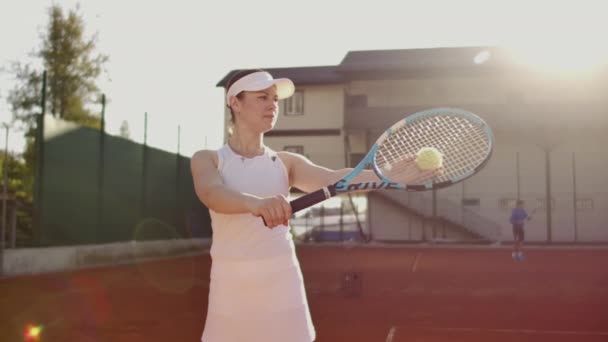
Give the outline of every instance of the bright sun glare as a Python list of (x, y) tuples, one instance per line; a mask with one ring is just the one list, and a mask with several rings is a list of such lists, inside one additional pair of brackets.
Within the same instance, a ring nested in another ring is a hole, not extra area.
[(603, 1), (589, 1), (581, 0), (566, 2), (544, 1), (530, 2), (530, 5), (535, 7), (536, 13), (542, 13), (542, 16), (529, 16), (528, 20), (523, 20), (513, 27), (516, 33), (510, 40), (512, 51), (517, 62), (536, 69), (540, 71), (566, 75), (581, 75), (593, 73), (601, 66), (606, 66), (608, 62), (608, 46), (605, 42), (604, 36), (608, 29), (604, 16)]
[(562, 45), (546, 44), (542, 44), (531, 46), (523, 46), (513, 49), (517, 61), (543, 72), (550, 72), (564, 74), (572, 74), (592, 72), (603, 63), (607, 63), (608, 59), (608, 50), (604, 45), (598, 44), (595, 45), (583, 41), (574, 43), (566, 43)]

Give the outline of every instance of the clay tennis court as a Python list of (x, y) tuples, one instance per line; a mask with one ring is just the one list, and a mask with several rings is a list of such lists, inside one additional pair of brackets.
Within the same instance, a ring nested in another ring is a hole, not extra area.
[[(608, 341), (608, 249), (596, 247), (530, 247), (524, 263), (512, 261), (509, 249), (504, 247), (330, 246), (301, 245), (297, 248), (303, 270), (312, 314), (319, 342), (334, 341), (360, 342), (449, 341)], [(0, 341), (24, 341), (24, 328), (29, 324), (42, 325), (41, 341), (199, 341), (206, 313), (210, 260), (208, 254), (141, 263), (35, 276), (21, 276), (1, 280)]]

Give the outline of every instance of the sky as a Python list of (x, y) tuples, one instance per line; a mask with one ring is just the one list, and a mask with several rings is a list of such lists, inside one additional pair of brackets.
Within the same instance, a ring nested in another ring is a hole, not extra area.
[[(117, 134), (122, 121), (128, 121), (132, 140), (143, 142), (144, 113), (148, 112), (148, 145), (172, 152), (177, 151), (177, 126), (181, 127), (181, 154), (188, 156), (200, 149), (221, 147), (223, 137), (223, 89), (215, 86), (231, 69), (338, 65), (348, 51), (363, 50), (424, 48), (459, 46), (496, 46), (513, 47), (526, 52), (531, 61), (551, 66), (547, 59), (560, 62), (582, 61), (587, 62), (608, 56), (604, 41), (608, 27), (601, 0), (556, 1), (552, 0), (464, 0), (372, 1), (308, 0), (304, 1), (278, 0), (189, 1), (109, 0), (1, 0), (0, 5), (0, 68), (14, 61), (37, 63), (27, 55), (40, 47), (42, 34), (48, 23), (48, 8), (53, 4), (61, 5), (66, 12), (78, 5), (85, 22), (85, 37), (97, 36), (97, 52), (108, 55), (110, 59), (97, 83), (109, 100), (106, 109), (106, 127), (109, 134)], [(4, 98), (15, 83), (8, 74), (0, 74), (0, 123), (10, 123), (12, 115)], [(21, 132), (10, 129), (9, 150), (21, 152), (24, 143)], [(3, 150), (5, 129), (1, 132)]]

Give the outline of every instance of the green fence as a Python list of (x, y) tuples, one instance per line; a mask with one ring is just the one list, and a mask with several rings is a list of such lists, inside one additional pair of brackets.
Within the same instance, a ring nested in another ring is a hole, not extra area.
[[(123, 138), (111, 136), (94, 129), (84, 127), (45, 115), (43, 144), (39, 158), (39, 175), (36, 180), (38, 188), (35, 200), (37, 219), (34, 235), (35, 245), (48, 246), (103, 243), (141, 239), (154, 239), (170, 237), (210, 237), (211, 231), (208, 211), (195, 195), (189, 166), (189, 158), (153, 148)], [(164, 230), (153, 229), (152, 222), (164, 226)]]

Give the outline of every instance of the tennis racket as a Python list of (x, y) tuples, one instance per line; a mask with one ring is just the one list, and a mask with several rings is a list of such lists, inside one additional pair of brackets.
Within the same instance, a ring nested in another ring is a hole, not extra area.
[[(394, 124), (380, 136), (364, 158), (349, 174), (334, 184), (305, 195), (290, 202), (293, 214), (334, 196), (353, 191), (385, 189), (389, 190), (424, 191), (448, 187), (470, 177), (478, 172), (486, 165), (492, 154), (494, 143), (493, 134), (490, 127), (478, 116), (465, 110), (450, 108), (435, 108), (410, 115)], [(415, 155), (424, 147), (433, 147), (443, 155), (443, 165), (438, 171), (420, 171), (415, 162)], [(369, 166), (379, 178), (376, 182), (353, 183), (353, 179)]]
[(535, 214), (540, 208), (540, 206), (536, 207), (535, 207), (528, 216), (527, 219), (528, 221), (532, 220), (532, 219)]

